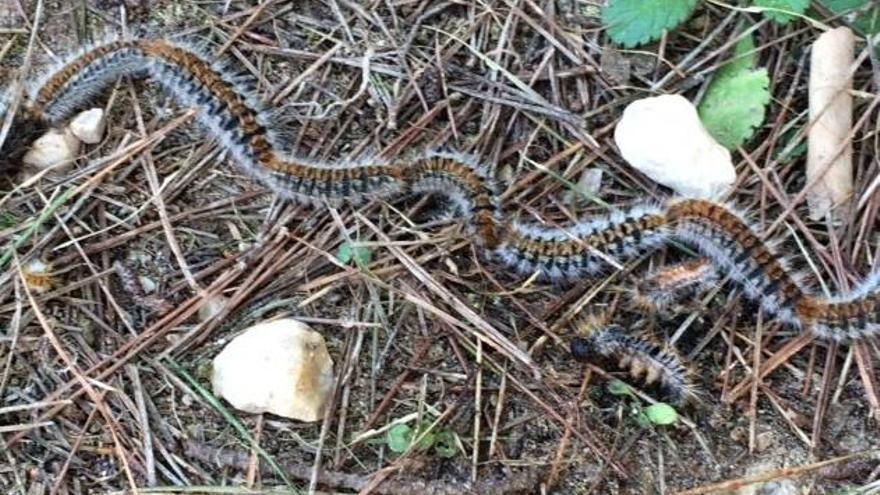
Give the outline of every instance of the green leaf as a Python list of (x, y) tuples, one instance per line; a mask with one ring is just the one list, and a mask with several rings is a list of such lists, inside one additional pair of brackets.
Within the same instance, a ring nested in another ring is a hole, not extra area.
[[(417, 434), (415, 434), (413, 438), (420, 438), (416, 446), (417, 450), (427, 450), (434, 445), (437, 434), (433, 431), (428, 431), (430, 427), (431, 423), (429, 422), (423, 422), (421, 425)], [(424, 435), (422, 434), (427, 431), (429, 432)]]
[(372, 254), (371, 250), (365, 246), (359, 246), (349, 242), (343, 242), (339, 247), (336, 257), (342, 263), (347, 264), (354, 261), (357, 266), (367, 266), (371, 262)]
[(752, 71), (726, 72), (717, 76), (710, 85), (699, 107), (700, 118), (711, 135), (720, 143), (729, 149), (733, 150), (752, 136), (755, 128), (763, 124), (766, 108), (770, 100), (769, 77), (766, 69)]
[(746, 70), (750, 70), (757, 64), (758, 58), (753, 38), (751, 34), (746, 36), (735, 45), (731, 58), (723, 67), (719, 69), (716, 79), (725, 75), (736, 74)]
[(821, 0), (820, 3), (833, 13), (840, 16), (855, 29), (866, 35), (873, 35), (880, 32), (880, 5), (871, 0)]
[(386, 436), (389, 449), (397, 453), (401, 453), (406, 452), (413, 438), (413, 432), (411, 427), (406, 424), (399, 424), (390, 428), (387, 432)]
[(437, 435), (434, 431), (428, 431), (430, 427), (431, 423), (424, 420), (417, 431), (407, 424), (399, 424), (392, 427), (387, 431), (386, 438), (387, 443), (390, 449), (397, 453), (404, 453), (416, 439), (420, 439), (416, 445), (416, 449), (424, 451), (430, 448), (435, 444)]
[(780, 24), (786, 24), (796, 18), (793, 14), (803, 15), (809, 6), (810, 0), (753, 0), (753, 5), (757, 7), (766, 8), (763, 12), (764, 16), (773, 21)]
[(615, 379), (609, 383), (608, 388), (609, 392), (613, 395), (620, 396), (634, 396), (634, 395), (629, 385), (620, 380)]
[(656, 425), (667, 425), (674, 424), (678, 418), (678, 414), (674, 408), (668, 404), (659, 402), (645, 408), (644, 412), (650, 422)]
[(450, 430), (444, 430), (439, 432), (436, 436), (434, 447), (434, 450), (437, 455), (442, 458), (450, 458), (454, 457), (458, 454), (458, 450), (455, 435)]
[(660, 37), (665, 29), (671, 29), (677, 26), (689, 17), (697, 5), (697, 0), (609, 0), (607, 7), (602, 11), (602, 22), (607, 28), (608, 34), (613, 41), (628, 47), (632, 47), (642, 44)]

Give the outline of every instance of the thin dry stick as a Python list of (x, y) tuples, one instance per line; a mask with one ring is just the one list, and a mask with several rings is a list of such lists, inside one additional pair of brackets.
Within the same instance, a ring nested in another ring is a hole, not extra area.
[(860, 375), (865, 388), (865, 392), (872, 409), (875, 420), (880, 421), (880, 384), (878, 384), (877, 372), (873, 366), (872, 361), (871, 354), (869, 350), (869, 344), (865, 342), (859, 342), (854, 345), (855, 358), (857, 362)]
[(132, 387), (134, 391), (135, 401), (141, 434), (141, 440), (143, 449), (147, 482), (147, 486), (157, 486), (158, 482), (156, 475), (156, 468), (151, 427), (147, 411), (144, 390), (141, 380), (139, 371), (137, 365), (126, 365), (125, 369), (132, 381)]
[(476, 484), (478, 470), (479, 452), (481, 427), (480, 420), (482, 416), (481, 412), (483, 357), (483, 352), (482, 341), (477, 338), (475, 343), (476, 349), (476, 356), (475, 361), (476, 373), (474, 391), (475, 413), (473, 417), (473, 447), (471, 463), (471, 481)]
[[(55, 495), (61, 491), (62, 485), (66, 481), (66, 476), (71, 464), (74, 460), (75, 456), (83, 442), (89, 434), (91, 424), (99, 413), (99, 408), (93, 408), (83, 424), (72, 445), (64, 463), (56, 474), (56, 480), (51, 489), (48, 495)], [(102, 400), (106, 393), (102, 391), (101, 396)]]
[(677, 492), (676, 495), (702, 495), (711, 493), (730, 492), (755, 483), (762, 483), (778, 479), (795, 477), (815, 471), (825, 467), (851, 460), (880, 454), (880, 450), (876, 449), (837, 457), (828, 460), (792, 468), (783, 468), (769, 471), (755, 476), (739, 478), (701, 487), (694, 488)]

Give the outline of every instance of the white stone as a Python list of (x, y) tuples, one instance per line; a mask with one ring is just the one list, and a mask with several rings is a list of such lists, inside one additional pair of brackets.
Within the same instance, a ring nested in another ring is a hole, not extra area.
[(23, 158), (25, 165), (41, 170), (54, 167), (56, 172), (62, 172), (68, 168), (79, 154), (80, 144), (79, 139), (69, 132), (55, 129), (51, 129), (39, 138), (35, 140), (32, 146), (26, 153)]
[(653, 180), (674, 190), (681, 195), (689, 197), (716, 198), (726, 191), (736, 178), (729, 151), (714, 140), (702, 124), (696, 109), (690, 101), (679, 95), (663, 95), (634, 101), (627, 106), (615, 130), (615, 141), (622, 155), (627, 162)]
[(225, 399), (237, 409), (251, 413), (267, 412), (289, 418), (305, 421), (316, 421), (323, 418), (325, 408), (333, 392), (334, 379), (333, 362), (327, 350), (323, 336), (303, 323), (293, 319), (282, 319), (256, 324), (232, 340), (214, 359), (212, 382), (214, 392)]
[(94, 108), (80, 113), (69, 123), (70, 131), (81, 141), (88, 144), (98, 144), (103, 138), (105, 128), (104, 109)]

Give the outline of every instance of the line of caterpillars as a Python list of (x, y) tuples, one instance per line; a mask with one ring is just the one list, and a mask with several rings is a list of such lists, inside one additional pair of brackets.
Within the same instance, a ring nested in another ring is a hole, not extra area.
[[(150, 76), (182, 105), (199, 108), (198, 121), (223, 145), (242, 170), (284, 198), (320, 204), (356, 203), (369, 199), (389, 199), (412, 193), (437, 193), (448, 198), (490, 260), (522, 275), (534, 275), (553, 280), (575, 280), (608, 268), (610, 259), (621, 261), (652, 250), (674, 239), (686, 242), (708, 257), (714, 266), (743, 286), (746, 294), (779, 319), (825, 339), (852, 340), (880, 334), (880, 297), (875, 276), (851, 296), (828, 299), (808, 293), (796, 280), (773, 251), (738, 214), (722, 205), (699, 199), (674, 199), (663, 205), (638, 206), (557, 229), (512, 221), (500, 209), (498, 192), (487, 168), (468, 158), (451, 153), (433, 153), (390, 162), (372, 161), (329, 163), (310, 162), (281, 152), (283, 137), (273, 126), (273, 108), (269, 108), (240, 81), (227, 65), (211, 62), (209, 56), (187, 47), (159, 39), (121, 39), (93, 46), (74, 56), (37, 83), (15, 117), (14, 129), (33, 129), (61, 124), (122, 76)], [(624, 357), (669, 383), (685, 383), (678, 357), (658, 353), (655, 346), (610, 326), (607, 331), (590, 330), (595, 349)], [(12, 139), (0, 150), (0, 156), (19, 152), (8, 145), (21, 142)], [(8, 107), (0, 103), (0, 117), (4, 117)]]

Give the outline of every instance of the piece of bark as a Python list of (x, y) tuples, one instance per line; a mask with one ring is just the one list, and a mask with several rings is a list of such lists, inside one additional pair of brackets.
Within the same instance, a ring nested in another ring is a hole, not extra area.
[(839, 208), (849, 201), (853, 192), (852, 147), (850, 136), (852, 125), (852, 75), (851, 66), (854, 56), (854, 35), (848, 27), (840, 27), (824, 33), (813, 43), (809, 84), (809, 106), (810, 124), (808, 136), (807, 181), (810, 189), (807, 195), (810, 216), (814, 221), (828, 216), (834, 208)]

